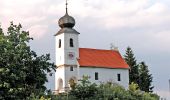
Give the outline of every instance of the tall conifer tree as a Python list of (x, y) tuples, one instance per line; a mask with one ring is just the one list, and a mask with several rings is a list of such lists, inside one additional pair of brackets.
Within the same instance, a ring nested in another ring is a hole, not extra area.
[(129, 66), (130, 67), (129, 72), (129, 83), (133, 82), (139, 84), (139, 73), (138, 66), (136, 60), (136, 59), (131, 48), (129, 47), (127, 47), (126, 51), (126, 55), (125, 53), (124, 58), (126, 62)]
[(139, 73), (140, 77), (139, 86), (142, 91), (148, 92), (152, 92), (153, 87), (151, 83), (152, 83), (152, 78), (153, 80), (152, 74), (149, 73), (149, 71), (148, 66), (144, 63), (146, 62), (142, 62), (140, 63), (139, 64)]

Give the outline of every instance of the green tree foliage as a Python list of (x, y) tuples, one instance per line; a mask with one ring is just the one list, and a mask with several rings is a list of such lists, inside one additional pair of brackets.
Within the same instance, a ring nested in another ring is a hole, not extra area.
[[(129, 86), (129, 90), (124, 89), (123, 87), (115, 83), (107, 82), (109, 83), (102, 83), (98, 85), (94, 85), (87, 80), (89, 78), (85, 78), (81, 81), (75, 86), (74, 90), (72, 90), (68, 93), (70, 94), (61, 94), (53, 96), (52, 97), (53, 99), (51, 100), (159, 100), (159, 96), (157, 94), (149, 93), (140, 90), (139, 85), (132, 82)], [(93, 94), (88, 94), (91, 93)], [(89, 89), (90, 88), (92, 89)]]
[(152, 74), (149, 73), (149, 70), (147, 65), (143, 62), (142, 62), (138, 64), (137, 63), (137, 62), (134, 56), (132, 49), (129, 46), (126, 51), (126, 53), (124, 57), (125, 57), (125, 60), (130, 67), (129, 76), (130, 80), (129, 78), (129, 82), (132, 83), (132, 82), (138, 84), (139, 88), (143, 91), (148, 92), (152, 92), (153, 87), (151, 83), (152, 83), (152, 78), (153, 80)]
[(131, 98), (131, 95), (127, 92), (129, 91), (127, 91), (121, 86), (119, 84), (108, 82), (109, 83), (100, 84), (98, 88), (99, 90), (98, 94), (96, 94), (98, 95), (94, 97), (96, 98), (96, 97), (102, 100), (127, 100)]
[(140, 90), (139, 86), (137, 86), (139, 85), (132, 82), (129, 86), (129, 91), (128, 89), (130, 96), (131, 94), (131, 99), (129, 100), (159, 100), (160, 97), (156, 94), (145, 92)]
[(83, 78), (84, 79), (80, 80), (80, 84), (78, 84), (75, 86), (76, 87), (72, 89), (69, 94), (74, 96), (78, 99), (82, 100), (89, 99), (91, 97), (95, 96), (97, 92), (97, 85), (93, 83), (92, 85), (91, 83), (88, 79), (88, 76), (83, 76)]
[(139, 91), (139, 87), (137, 83), (136, 85), (133, 81), (129, 86), (129, 90), (133, 92), (137, 91), (138, 89)]
[(49, 54), (38, 56), (37, 56), (36, 52), (32, 51), (28, 45), (29, 42), (32, 38), (29, 37), (29, 32), (24, 31), (20, 30), (23, 28), (22, 27), (19, 23), (19, 25), (14, 25), (12, 21), (11, 23), (6, 34), (5, 35), (1, 27), (0, 28), (0, 99), (3, 100), (22, 100), (27, 98), (28, 97), (33, 94), (36, 95), (43, 94), (46, 89), (44, 85), (47, 80), (46, 74), (51, 72), (51, 71), (55, 69), (55, 68), (54, 64), (49, 62), (50, 58)]
[(142, 91), (148, 92), (152, 92), (153, 87), (151, 83), (152, 83), (152, 79), (153, 79), (152, 75), (149, 73), (148, 66), (144, 63), (146, 62), (143, 62), (139, 63), (139, 71), (140, 79), (139, 86)]
[(137, 62), (135, 56), (134, 58), (134, 54), (131, 48), (129, 47), (127, 47), (126, 54), (124, 56), (125, 61), (126, 61), (130, 68), (129, 75), (129, 83), (133, 82), (138, 84), (139, 82), (139, 72)]

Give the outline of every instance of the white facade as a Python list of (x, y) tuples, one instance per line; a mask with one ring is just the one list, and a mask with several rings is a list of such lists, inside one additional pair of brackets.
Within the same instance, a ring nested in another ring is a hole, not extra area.
[[(57, 35), (55, 41), (56, 45), (55, 43), (56, 47), (56, 65), (59, 66), (64, 64), (69, 65), (77, 65), (77, 58), (79, 58), (79, 47), (78, 38), (78, 34), (70, 33), (62, 33), (64, 34)], [(73, 47), (70, 47), (70, 39), (74, 40), (73, 41)], [(73, 58), (69, 58), (69, 53), (72, 53), (74, 57)], [(61, 39), (61, 47), (59, 47), (59, 42)]]
[[(100, 84), (98, 83), (114, 82), (119, 84), (127, 89), (128, 88), (129, 80), (129, 73), (128, 69), (119, 69), (105, 68), (93, 67), (87, 66), (89, 67), (83, 67), (79, 66), (78, 61), (77, 63), (77, 58), (79, 58), (79, 49), (78, 34), (70, 33), (62, 33), (64, 34), (57, 35), (56, 38), (56, 65), (57, 67), (55, 75), (55, 90), (57, 90), (59, 92), (64, 92), (68, 90), (69, 90), (69, 82), (70, 80), (74, 80), (74, 82), (77, 82), (77, 80), (82, 79), (82, 75), (89, 76), (89, 80), (93, 83), (95, 83)], [(73, 39), (73, 47), (70, 47), (70, 39)], [(98, 73), (98, 78), (96, 81), (95, 77), (95, 73)], [(118, 78), (118, 73), (119, 75), (119, 81)], [(69, 55), (71, 54), (72, 56), (70, 57)], [(61, 44), (59, 43), (60, 41), (61, 43)]]
[[(89, 76), (89, 78), (90, 82), (98, 84), (102, 83), (111, 82), (117, 83), (124, 87), (124, 88), (128, 89), (129, 77), (129, 73), (128, 69), (117, 69), (103, 68), (87, 67), (81, 67), (79, 71), (79, 78), (82, 78), (83, 75), (88, 76)], [(98, 73), (98, 80), (95, 80), (95, 73)], [(118, 74), (120, 74), (120, 79), (118, 82)]]
[[(128, 69), (118, 69), (108, 68), (90, 67), (91, 66), (83, 67), (79, 66), (77, 59), (79, 59), (79, 42), (78, 37), (79, 33), (75, 30), (71, 27), (73, 27), (75, 23), (74, 19), (67, 14), (67, 12), (66, 11), (66, 15), (59, 20), (59, 24), (61, 28), (61, 30), (55, 35), (55, 39), (56, 55), (55, 53), (56, 59), (56, 66), (57, 66), (55, 74), (55, 91), (60, 92), (65, 92), (70, 89), (70, 82), (72, 81), (76, 83), (80, 79), (82, 79), (82, 76), (85, 75), (90, 77), (89, 79), (92, 83), (96, 83), (98, 84), (104, 82), (114, 82), (119, 84), (126, 88), (128, 88), (129, 80), (129, 76)], [(97, 77), (97, 79), (94, 78)]]
[[(55, 90), (59, 90), (59, 92), (64, 92), (69, 89), (69, 80), (74, 79), (72, 80), (77, 81), (77, 70), (69, 71), (71, 66), (74, 70), (75, 68), (77, 69), (77, 58), (79, 58), (78, 39), (78, 34), (70, 33), (63, 33), (61, 34), (56, 36), (56, 65), (57, 67), (55, 75)], [(74, 46), (70, 46), (70, 39), (72, 39), (72, 45)]]
[[(62, 89), (61, 93), (64, 89), (65, 90), (69, 89), (69, 80), (72, 79), (76, 82), (78, 82), (78, 80), (82, 79), (83, 76), (87, 76), (89, 77), (89, 81), (93, 83), (96, 83), (97, 84), (110, 82), (117, 83), (121, 86), (122, 86), (126, 89), (128, 89), (129, 79), (129, 73), (128, 69), (119, 69), (103, 68), (87, 67), (76, 67), (76, 65), (73, 69), (73, 71), (70, 70), (70, 66), (66, 67), (60, 67), (57, 69), (56, 76), (57, 76), (56, 79), (57, 79), (56, 82), (56, 89)], [(98, 78), (96, 81), (95, 77), (95, 73), (98, 73)], [(60, 80), (62, 77), (63, 82), (64, 83), (60, 84)], [(117, 75), (119, 74), (120, 76)]]

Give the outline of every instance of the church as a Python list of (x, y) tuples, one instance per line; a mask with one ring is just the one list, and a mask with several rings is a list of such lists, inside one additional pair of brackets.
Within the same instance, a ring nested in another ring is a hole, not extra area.
[(70, 88), (73, 83), (78, 83), (83, 77), (84, 76), (88, 76), (90, 82), (98, 84), (103, 83), (110, 82), (114, 82), (119, 84), (125, 88), (127, 89), (128, 88), (129, 80), (129, 67), (122, 57), (118, 50), (118, 49), (107, 50), (90, 48), (80, 48), (79, 45), (79, 37), (80, 33), (76, 31), (73, 27), (75, 26), (75, 19), (71, 16), (68, 14), (67, 7), (67, 2), (66, 4), (66, 11), (64, 16), (59, 19), (58, 23), (61, 29), (55, 34), (55, 39), (56, 55), (55, 53), (56, 59), (56, 63), (55, 82), (55, 91), (58, 93), (66, 92), (71, 89)]

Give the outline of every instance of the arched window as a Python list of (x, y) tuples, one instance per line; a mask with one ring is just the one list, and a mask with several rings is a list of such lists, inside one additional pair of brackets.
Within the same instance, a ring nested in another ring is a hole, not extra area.
[(59, 48), (61, 48), (61, 39), (59, 39)]
[(63, 89), (63, 81), (60, 77), (58, 80), (58, 85), (57, 90), (59, 90)]
[(74, 47), (73, 43), (73, 39), (71, 37), (70, 39), (70, 47)]

